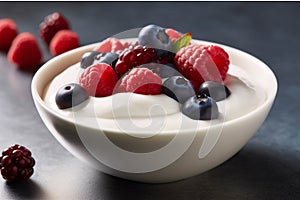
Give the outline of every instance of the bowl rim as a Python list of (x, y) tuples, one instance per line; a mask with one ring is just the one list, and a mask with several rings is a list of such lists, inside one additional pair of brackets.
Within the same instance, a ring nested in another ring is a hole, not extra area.
[[(273, 82), (271, 90), (270, 95), (266, 95), (266, 100), (253, 110), (241, 116), (227, 121), (223, 121), (222, 126), (227, 126), (231, 124), (236, 123), (241, 120), (245, 119), (257, 114), (263, 109), (267, 107), (272, 105), (276, 97), (278, 89), (278, 84), (277, 79), (273, 71), (261, 60), (247, 52), (227, 45), (210, 41), (204, 40), (193, 39), (192, 42), (206, 44), (219, 45), (227, 51), (233, 52), (248, 57), (246, 58), (251, 59), (258, 63), (260, 67), (259, 68), (271, 78)], [(46, 71), (50, 67), (52, 63), (71, 55), (80, 52), (84, 53), (91, 50), (101, 42), (98, 42), (82, 46), (64, 53), (52, 58), (40, 67), (40, 68), (34, 75), (31, 82), (31, 92), (34, 102), (40, 106), (49, 113), (69, 123), (91, 129), (97, 129), (74, 120), (73, 118), (69, 118), (57, 112), (45, 104), (45, 103), (41, 96), (43, 93), (40, 95), (37, 89), (37, 85), (40, 75)], [(218, 126), (218, 123), (209, 126), (201, 127), (198, 126), (196, 131), (206, 130), (212, 126)], [(196, 130), (193, 128), (187, 128), (179, 131), (185, 133), (193, 132)], [(108, 131), (118, 133), (115, 129), (111, 129), (106, 127), (98, 130)], [(174, 134), (175, 130), (165, 130), (161, 132), (164, 134)], [(137, 39), (135, 38), (124, 38), (123, 41)], [(70, 65), (69, 65), (63, 69), (66, 69)]]

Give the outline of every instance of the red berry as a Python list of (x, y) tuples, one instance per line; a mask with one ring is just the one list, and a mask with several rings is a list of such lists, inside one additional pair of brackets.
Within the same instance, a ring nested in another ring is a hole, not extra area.
[(25, 70), (30, 70), (28, 71), (34, 70), (41, 64), (42, 58), (42, 54), (37, 42), (35, 36), (28, 32), (25, 32), (20, 34), (14, 39), (10, 49), (9, 50), (8, 55), (8, 59), (11, 63), (16, 65), (19, 68)]
[(11, 19), (4, 18), (6, 19), (0, 19), (0, 51), (8, 51), (12, 43), (12, 42), (17, 35), (18, 33), (16, 22)]
[[(138, 41), (133, 41), (131, 42), (124, 42), (123, 45), (124, 49), (121, 50), (128, 49), (132, 49), (136, 46), (138, 46)], [(115, 53), (122, 53), (119, 51), (117, 52)]]
[(61, 30), (57, 32), (51, 41), (49, 46), (51, 54), (54, 56), (56, 56), (63, 53), (76, 48), (79, 47), (79, 38), (77, 34), (76, 33), (69, 30)]
[(182, 74), (193, 83), (195, 91), (198, 91), (199, 85), (205, 81), (212, 81), (221, 82), (225, 80), (229, 67), (229, 57), (225, 50), (220, 47), (215, 45), (210, 45), (192, 44), (179, 50), (174, 58), (174, 62), (178, 70)]
[(140, 65), (152, 62), (156, 62), (158, 58), (157, 57), (155, 53), (154, 49), (146, 47), (147, 46), (136, 46), (132, 49), (128, 48), (129, 49), (126, 49), (120, 54), (119, 59), (116, 64), (115, 68), (117, 73), (121, 75), (125, 74), (125, 73), (131, 69)]
[(100, 43), (94, 50), (97, 51), (106, 53), (104, 52), (114, 52), (114, 53), (116, 52), (124, 49), (124, 47), (122, 43), (119, 39), (112, 37), (110, 38), (108, 38)]
[(127, 74), (122, 78), (118, 91), (123, 92), (130, 92), (147, 95), (157, 95), (161, 93), (162, 81), (160, 77), (157, 74), (146, 68), (134, 68)]
[(105, 63), (99, 63), (90, 66), (81, 74), (80, 79), (79, 81), (81, 86), (86, 89), (86, 90), (90, 96), (103, 97), (112, 95), (113, 92), (117, 82), (118, 82), (118, 76), (115, 72), (111, 66)]
[(10, 182), (18, 181), (22, 180), (24, 181), (28, 180), (33, 173), (33, 168), (35, 164), (35, 160), (34, 159), (31, 155), (31, 153), (26, 147), (18, 145), (14, 145), (3, 151), (1, 156), (0, 158), (0, 162), (1, 174), (4, 179)]
[(173, 43), (182, 36), (182, 34), (175, 30), (170, 28), (167, 28), (166, 31), (165, 31), (170, 38), (172, 42)]
[(43, 22), (41, 22), (40, 27), (39, 33), (42, 40), (48, 45), (49, 45), (51, 41), (54, 36), (58, 31), (66, 29), (70, 29), (70, 26), (68, 21), (67, 20), (61, 13), (55, 12), (45, 17)]
[(1, 165), (5, 167), (5, 166), (9, 166), (12, 162), (12, 159), (9, 157), (11, 156), (5, 155), (2, 157), (1, 164)]

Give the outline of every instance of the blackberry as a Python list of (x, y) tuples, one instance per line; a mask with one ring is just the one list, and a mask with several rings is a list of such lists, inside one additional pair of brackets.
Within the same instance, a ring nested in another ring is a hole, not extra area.
[(143, 46), (138, 45), (133, 48), (129, 48), (120, 53), (119, 59), (116, 64), (115, 68), (116, 72), (120, 75), (122, 75), (129, 71), (131, 69), (140, 65), (152, 62), (157, 62), (158, 58), (155, 53), (154, 49), (149, 47)]
[(12, 146), (3, 151), (1, 156), (0, 158), (0, 162), (1, 174), (4, 179), (9, 182), (20, 181), (25, 181), (29, 179), (33, 173), (34, 171), (35, 160), (34, 159), (31, 155), (31, 153), (26, 147), (16, 144)]
[(56, 12), (49, 15), (44, 18), (43, 22), (40, 23), (39, 29), (39, 33), (42, 40), (48, 45), (49, 45), (52, 39), (57, 32), (61, 30), (68, 30), (70, 29), (70, 25), (67, 19), (61, 13), (57, 12)]

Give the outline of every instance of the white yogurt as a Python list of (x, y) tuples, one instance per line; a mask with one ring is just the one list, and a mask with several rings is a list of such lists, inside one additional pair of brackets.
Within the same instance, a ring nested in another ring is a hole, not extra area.
[(230, 65), (228, 75), (225, 82), (232, 94), (225, 100), (217, 102), (220, 114), (219, 119), (206, 121), (200, 120), (193, 120), (183, 115), (180, 110), (180, 106), (178, 102), (163, 94), (159, 95), (143, 95), (131, 93), (119, 93), (106, 97), (90, 97), (89, 100), (76, 107), (62, 110), (58, 108), (55, 102), (55, 96), (57, 92), (63, 85), (74, 82), (77, 83), (82, 70), (78, 62), (64, 71), (52, 80), (44, 92), (44, 102), (55, 111), (65, 116), (83, 121), (89, 124), (94, 118), (103, 129), (121, 129), (125, 132), (130, 131), (148, 131), (154, 132), (163, 130), (168, 131), (185, 128), (198, 127), (203, 127), (232, 120), (240, 117), (252, 111), (265, 101), (266, 95), (262, 88), (249, 81), (254, 79), (247, 78), (247, 71), (232, 64)]

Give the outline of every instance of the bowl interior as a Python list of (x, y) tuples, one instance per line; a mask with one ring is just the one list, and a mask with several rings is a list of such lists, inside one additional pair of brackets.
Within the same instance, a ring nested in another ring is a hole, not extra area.
[[(90, 51), (98, 44), (93, 44), (85, 46), (69, 51), (52, 59), (42, 66), (35, 75), (32, 82), (32, 93), (34, 100), (48, 112), (56, 116), (72, 123), (80, 123), (64, 116), (52, 109), (47, 106), (43, 100), (44, 93), (46, 87), (54, 77), (70, 66), (80, 61), (83, 54), (88, 51)], [(272, 104), (275, 98), (277, 90), (277, 82), (275, 76), (268, 66), (258, 59), (254, 57), (249, 54), (231, 47), (225, 46), (226, 45), (217, 44), (224, 48), (228, 52), (230, 57), (231, 63), (235, 65), (243, 68), (247, 68), (247, 72), (251, 74), (251, 78), (253, 83), (257, 86), (262, 88), (265, 92), (266, 96), (266, 100), (254, 110), (246, 115), (253, 115), (261, 109), (268, 105)], [(199, 43), (216, 44), (210, 42), (195, 40), (192, 42)], [(234, 123), (240, 119), (233, 119), (224, 123)], [(133, 39), (127, 39), (129, 41)], [(80, 124), (84, 126), (86, 124)], [(97, 126), (92, 128), (98, 128)]]

